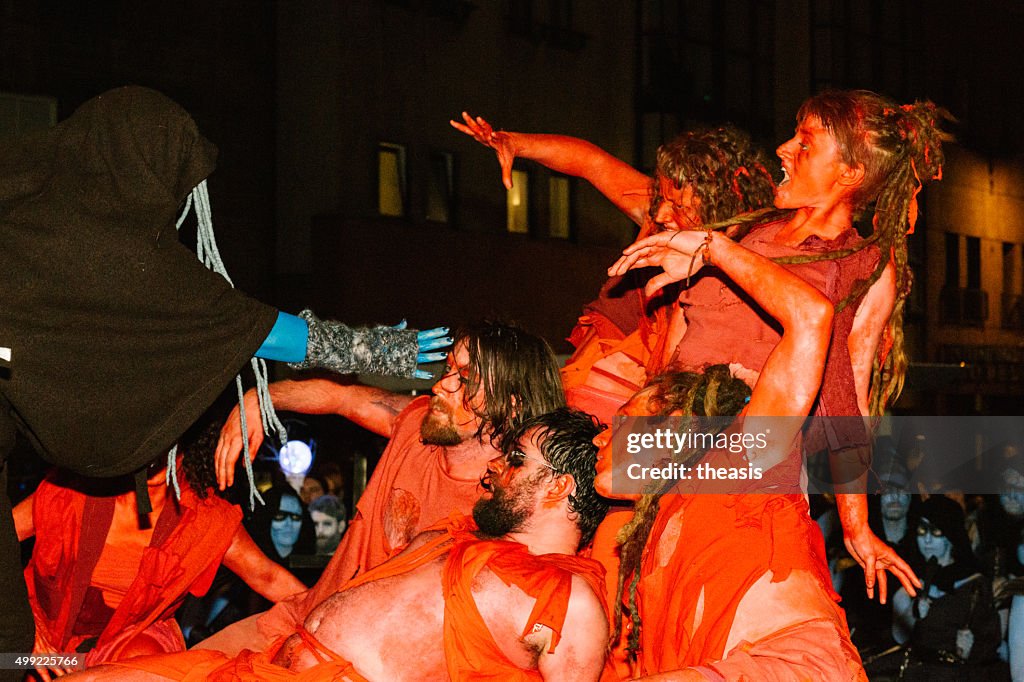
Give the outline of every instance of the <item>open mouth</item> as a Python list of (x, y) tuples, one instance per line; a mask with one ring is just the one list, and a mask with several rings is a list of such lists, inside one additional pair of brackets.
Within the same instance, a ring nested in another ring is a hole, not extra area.
[(781, 186), (789, 182), (790, 178), (789, 173), (785, 165), (781, 165), (782, 174), (782, 178), (777, 184), (777, 186)]

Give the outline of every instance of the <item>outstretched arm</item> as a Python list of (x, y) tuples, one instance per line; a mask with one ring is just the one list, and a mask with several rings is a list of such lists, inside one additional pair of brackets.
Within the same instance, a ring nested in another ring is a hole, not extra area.
[[(866, 591), (869, 598), (873, 598), (877, 581), (880, 602), (884, 604), (887, 599), (887, 570), (892, 571), (908, 594), (913, 597), (921, 583), (909, 566), (895, 551), (872, 532), (867, 522), (867, 499), (858, 489), (857, 494), (836, 494), (837, 507), (843, 528), (844, 543), (848, 551), (864, 570)], [(896, 298), (895, 281), (895, 267), (890, 263), (869, 290), (858, 308), (849, 338), (849, 351), (856, 386), (858, 407), (862, 416), (869, 416), (869, 394), (872, 366), (882, 335), (892, 313)]]
[(444, 360), (444, 352), (434, 352), (451, 344), (447, 327), (421, 331), (407, 329), (405, 320), (392, 327), (352, 328), (339, 322), (319, 319), (309, 310), (303, 310), (298, 317), (279, 311), (275, 324), (255, 354), (259, 358), (287, 362), (295, 369), (324, 368), (341, 374), (364, 373), (423, 379), (431, 378), (430, 372), (417, 368), (419, 364)]
[(512, 188), (512, 166), (515, 158), (520, 157), (532, 160), (560, 173), (582, 178), (589, 182), (635, 223), (642, 224), (650, 203), (651, 179), (600, 148), (582, 139), (567, 136), (500, 131), (494, 131), (489, 123), (481, 117), (474, 117), (463, 111), (463, 122), (449, 121), (453, 127), (496, 151), (502, 172), (502, 179), (506, 188)]
[[(337, 414), (379, 435), (389, 437), (399, 413), (412, 401), (413, 397), (367, 386), (342, 384), (329, 379), (311, 378), (276, 382), (270, 385), (270, 396), (277, 410), (301, 412), (307, 414)], [(235, 465), (243, 447), (240, 409), (236, 405), (223, 425), (215, 456), (215, 464), (218, 483), (221, 490), (233, 484)], [(244, 401), (250, 451), (254, 456), (264, 439), (256, 392), (253, 388), (246, 393)]]
[(224, 557), (223, 564), (242, 579), (246, 584), (263, 597), (275, 603), (305, 590), (305, 586), (291, 573), (267, 557), (258, 547), (243, 527), (239, 526)]

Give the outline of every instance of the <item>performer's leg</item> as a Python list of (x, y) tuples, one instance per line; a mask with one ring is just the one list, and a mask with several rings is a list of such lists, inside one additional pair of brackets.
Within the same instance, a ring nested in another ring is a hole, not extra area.
[[(20, 551), (13, 523), (12, 506), (7, 491), (7, 457), (13, 447), (14, 435), (14, 426), (8, 414), (0, 408), (0, 483), (0, 612), (4, 613), (0, 620), (0, 652), (31, 653), (34, 643), (34, 623), (20, 560)], [(24, 670), (0, 670), (0, 682), (20, 680), (24, 677)]]

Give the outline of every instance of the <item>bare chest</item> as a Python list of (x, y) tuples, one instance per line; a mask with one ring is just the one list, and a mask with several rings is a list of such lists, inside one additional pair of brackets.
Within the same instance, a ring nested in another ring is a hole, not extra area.
[[(402, 575), (378, 580), (334, 595), (312, 612), (306, 622), (306, 628), (316, 639), (348, 661), (362, 674), (371, 680), (393, 680), (397, 682), (408, 680), (448, 680), (443, 647), (444, 604), (441, 587), (442, 558)], [(304, 669), (314, 662), (308, 651), (295, 653), (290, 665), (291, 669)]]

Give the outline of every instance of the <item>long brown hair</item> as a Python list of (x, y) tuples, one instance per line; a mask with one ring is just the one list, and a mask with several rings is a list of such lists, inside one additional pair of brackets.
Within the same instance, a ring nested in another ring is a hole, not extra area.
[[(850, 166), (862, 165), (865, 173), (864, 180), (851, 197), (853, 210), (858, 211), (874, 203), (873, 233), (859, 248), (876, 243), (882, 255), (875, 271), (836, 306), (837, 311), (850, 302), (858, 299), (876, 282), (891, 261), (896, 269), (896, 302), (874, 364), (871, 386), (870, 411), (879, 416), (889, 403), (897, 398), (903, 387), (907, 365), (903, 342), (903, 319), (905, 302), (911, 288), (913, 276), (907, 261), (906, 235), (912, 232), (917, 215), (917, 194), (924, 183), (941, 178), (941, 167), (944, 161), (942, 143), (953, 138), (939, 128), (944, 120), (953, 120), (949, 113), (929, 101), (900, 106), (882, 95), (866, 90), (828, 90), (812, 97), (803, 103), (797, 114), (798, 123), (809, 117), (816, 117), (837, 142), (842, 160)], [(843, 257), (848, 252), (838, 252), (827, 257)]]
[(557, 359), (547, 341), (516, 326), (499, 322), (488, 321), (460, 329), (455, 335), (453, 347), (465, 342), (468, 350), (470, 371), (467, 395), (474, 395), (479, 387), (483, 388), (484, 400), (482, 406), (473, 409), (481, 420), (478, 437), (488, 430), (491, 443), (499, 444), (504, 436), (521, 422), (565, 406), (565, 400)]

